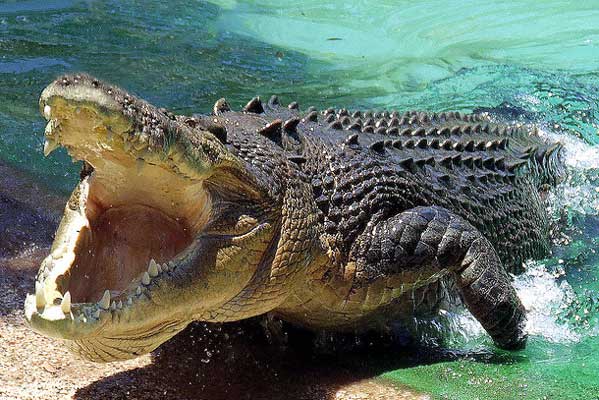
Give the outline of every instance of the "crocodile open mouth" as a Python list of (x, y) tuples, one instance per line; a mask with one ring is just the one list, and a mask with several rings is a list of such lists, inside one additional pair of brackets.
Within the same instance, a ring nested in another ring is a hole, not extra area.
[(93, 168), (80, 186), (80, 190), (87, 190), (83, 206), (84, 225), (76, 230), (77, 238), (71, 251), (74, 256), (70, 268), (57, 278), (57, 288), (63, 296), (68, 290), (72, 303), (99, 302), (108, 289), (112, 301), (126, 300), (123, 295), (129, 287), (144, 280), (144, 275), (155, 276), (158, 266), (165, 264), (190, 245), (195, 234), (200, 231), (208, 201), (198, 201), (204, 197), (201, 184), (189, 182), (156, 166), (144, 165), (132, 170), (126, 168), (120, 169), (118, 164), (113, 164), (110, 174)]
[(84, 333), (85, 329), (55, 325), (56, 321), (63, 320), (63, 325), (69, 323), (93, 324), (94, 320), (100, 322), (102, 314), (125, 309), (142, 296), (143, 289), (162, 275), (167, 274), (177, 265), (176, 258), (184, 255), (197, 235), (210, 219), (210, 199), (203, 187), (203, 181), (180, 173), (169, 166), (173, 159), (160, 163), (152, 159), (144, 149), (143, 138), (122, 120), (107, 120), (106, 115), (82, 104), (76, 107), (58, 100), (53, 103), (54, 111), (47, 105), (43, 112), (49, 120), (46, 130), (46, 153), (59, 145), (65, 147), (73, 159), (85, 161), (82, 178), (68, 202), (50, 254), (44, 261), (37, 278), (35, 295), (28, 301), (27, 316), (45, 332), (69, 339), (73, 332)]

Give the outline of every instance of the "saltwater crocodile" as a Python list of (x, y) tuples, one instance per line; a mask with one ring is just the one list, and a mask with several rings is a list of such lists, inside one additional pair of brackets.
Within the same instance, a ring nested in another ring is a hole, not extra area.
[(217, 100), (210, 115), (181, 116), (153, 106), (123, 90), (83, 74), (60, 77), (42, 92), (39, 108), (47, 120), (45, 155), (60, 145), (76, 160), (84, 160), (80, 181), (67, 204), (51, 250), (38, 272), (34, 292), (25, 302), (26, 319), (38, 332), (65, 339), (70, 348), (95, 362), (127, 359), (151, 351), (195, 320), (219, 322), (239, 320), (267, 313), (298, 326), (316, 331), (362, 332), (386, 329), (392, 322), (435, 313), (448, 291), (456, 294), (501, 349), (517, 349), (525, 346), (525, 313), (508, 275), (521, 271), (523, 261), (548, 255), (549, 248), (548, 220), (543, 194), (561, 179), (560, 144), (542, 138), (534, 127), (495, 123), (485, 114), (439, 113), (300, 109), (296, 102), (283, 106), (275, 95), (267, 103), (253, 97), (240, 111), (232, 111), (225, 99)]

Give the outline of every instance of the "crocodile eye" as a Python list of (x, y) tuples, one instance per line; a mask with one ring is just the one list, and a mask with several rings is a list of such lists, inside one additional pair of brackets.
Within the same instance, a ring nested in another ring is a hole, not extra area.
[(250, 216), (246, 215), (241, 215), (237, 222), (232, 230), (234, 234), (243, 234), (247, 233), (255, 227), (259, 223), (256, 219)]

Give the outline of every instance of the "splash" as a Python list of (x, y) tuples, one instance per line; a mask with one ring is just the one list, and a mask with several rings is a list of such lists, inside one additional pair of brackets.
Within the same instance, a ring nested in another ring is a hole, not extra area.
[(541, 337), (547, 341), (554, 343), (561, 343), (576, 342), (580, 340), (580, 335), (573, 330), (567, 323), (562, 322), (560, 316), (563, 311), (571, 307), (576, 297), (575, 292), (567, 281), (559, 281), (558, 277), (564, 274), (563, 269), (558, 268), (556, 272), (551, 272), (544, 263), (536, 262), (529, 262), (526, 267), (528, 271), (515, 279), (514, 285), (527, 312), (527, 325), (526, 329), (529, 335)]
[[(563, 275), (563, 269), (552, 271), (543, 262), (529, 262), (526, 266), (526, 272), (514, 278), (514, 286), (527, 312), (527, 323), (526, 330), (530, 338), (536, 337), (552, 343), (572, 343), (580, 340), (581, 335), (562, 318), (564, 311), (571, 309), (577, 296), (567, 281), (561, 281), (557, 278)], [(449, 347), (470, 348), (481, 346), (491, 346), (491, 342), (481, 325), (467, 310), (462, 307), (449, 306), (439, 312), (442, 322), (436, 321), (439, 333), (443, 332), (447, 337)], [(432, 340), (433, 335), (425, 336), (425, 343)]]

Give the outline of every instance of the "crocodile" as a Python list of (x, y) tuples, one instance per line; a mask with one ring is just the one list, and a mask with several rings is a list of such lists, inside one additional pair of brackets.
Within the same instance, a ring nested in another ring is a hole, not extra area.
[(562, 145), (543, 136), (535, 126), (495, 122), (489, 114), (439, 113), (300, 108), (296, 101), (284, 106), (276, 95), (264, 102), (257, 96), (235, 112), (224, 98), (217, 101), (209, 114), (185, 116), (152, 105), (120, 88), (82, 73), (59, 77), (42, 91), (39, 104), (46, 121), (44, 155), (61, 146), (82, 166), (80, 179), (67, 203), (49, 255), (42, 261), (33, 290), (24, 303), (28, 325), (46, 335), (63, 339), (68, 348), (83, 357), (100, 363), (131, 358), (150, 352), (194, 321), (229, 322), (266, 314), (313, 332), (383, 332), (399, 321), (434, 315), (449, 295), (458, 298), (501, 349), (516, 350), (526, 346), (526, 313), (513, 287), (511, 274), (521, 273), (524, 261), (547, 256), (550, 246), (546, 193), (563, 179)]

